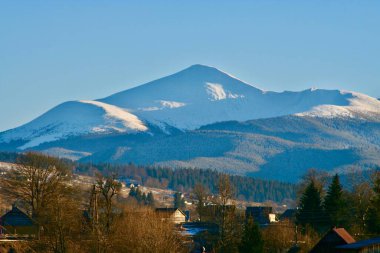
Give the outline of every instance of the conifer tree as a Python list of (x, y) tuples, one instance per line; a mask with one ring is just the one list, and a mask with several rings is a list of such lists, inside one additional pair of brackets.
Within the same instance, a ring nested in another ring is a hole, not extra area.
[(174, 207), (177, 208), (181, 209), (185, 208), (185, 201), (183, 197), (182, 198), (182, 193), (178, 192), (177, 191), (174, 195)]
[(239, 252), (252, 252), (259, 253), (263, 252), (263, 247), (264, 243), (258, 224), (254, 222), (253, 218), (250, 216), (247, 221), (244, 227), (244, 229), (242, 239), (239, 246)]
[(155, 202), (154, 197), (152, 192), (149, 192), (147, 195), (146, 201), (146, 205), (153, 207), (155, 206)]
[(135, 187), (131, 187), (130, 189), (129, 196), (132, 197), (136, 197), (137, 191), (136, 193), (136, 188)]
[(201, 222), (205, 211), (205, 204), (207, 200), (208, 191), (207, 190), (202, 184), (196, 184), (193, 190), (193, 194), (195, 199), (198, 202), (196, 208), (197, 211), (199, 216), (199, 219)]
[(341, 226), (344, 218), (344, 212), (345, 208), (343, 196), (343, 192), (342, 187), (340, 183), (339, 176), (336, 174), (333, 178), (331, 183), (328, 189), (324, 202), (324, 208), (326, 215), (326, 220), (329, 226)]
[(367, 228), (370, 233), (376, 234), (380, 234), (380, 172), (376, 172), (375, 176), (374, 177), (374, 183), (373, 188), (374, 196), (372, 197), (366, 218)]
[(300, 201), (299, 210), (297, 214), (297, 222), (303, 226), (308, 225), (317, 230), (319, 230), (321, 226), (320, 226), (324, 219), (323, 209), (322, 209), (320, 192), (315, 185), (313, 179), (306, 188), (302, 196)]

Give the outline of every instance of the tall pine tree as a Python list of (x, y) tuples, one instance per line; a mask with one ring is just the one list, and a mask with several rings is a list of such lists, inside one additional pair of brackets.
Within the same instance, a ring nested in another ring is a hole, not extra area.
[(372, 198), (370, 202), (370, 206), (367, 213), (366, 220), (368, 232), (375, 234), (380, 234), (380, 172), (376, 172), (375, 176), (374, 177), (374, 182), (373, 189), (374, 195)]
[(326, 194), (324, 202), (324, 208), (326, 215), (326, 221), (329, 226), (341, 226), (344, 224), (342, 224), (344, 220), (346, 207), (345, 206), (345, 202), (343, 198), (343, 192), (342, 187), (340, 183), (339, 176), (336, 174), (333, 178), (331, 183)]
[(263, 252), (263, 247), (264, 243), (258, 224), (254, 222), (252, 216), (250, 216), (247, 221), (244, 227), (244, 229), (241, 241), (239, 245), (239, 252), (250, 252), (259, 253)]
[(320, 226), (324, 219), (323, 208), (322, 208), (320, 192), (316, 186), (313, 179), (306, 188), (302, 196), (300, 201), (299, 210), (297, 214), (297, 222), (304, 227), (308, 225), (318, 231), (320, 230), (321, 226)]
[(177, 208), (181, 209), (185, 208), (185, 201), (183, 197), (182, 198), (182, 193), (178, 192), (177, 191), (174, 195), (174, 207)]
[(155, 207), (155, 200), (152, 192), (150, 191), (147, 195), (146, 201), (145, 204), (152, 207)]

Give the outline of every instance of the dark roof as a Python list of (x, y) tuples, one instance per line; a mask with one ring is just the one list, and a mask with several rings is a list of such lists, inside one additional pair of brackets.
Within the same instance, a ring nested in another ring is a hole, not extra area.
[(272, 212), (273, 208), (269, 206), (249, 206), (245, 209), (250, 211), (265, 212)]
[(5, 226), (32, 226), (36, 224), (37, 223), (24, 212), (17, 207), (13, 206), (11, 211), (10, 211), (3, 215), (0, 219), (0, 225)]
[(261, 224), (268, 224), (270, 223), (269, 216), (270, 213), (273, 213), (273, 208), (268, 206), (255, 206), (253, 207), (247, 207), (246, 210), (245, 214), (247, 219), (250, 216), (252, 216), (253, 220), (258, 223)]
[(359, 249), (378, 244), (380, 244), (380, 237), (376, 237), (378, 238), (373, 238), (365, 240), (358, 241), (353, 243), (341, 246), (336, 247), (336, 248), (343, 249)]
[(324, 253), (335, 252), (335, 247), (348, 244), (356, 242), (355, 241), (353, 237), (343, 228), (333, 228), (327, 232), (313, 248), (310, 252), (311, 253)]
[(286, 219), (294, 219), (296, 216), (297, 210), (295, 209), (287, 209), (280, 217), (281, 220)]

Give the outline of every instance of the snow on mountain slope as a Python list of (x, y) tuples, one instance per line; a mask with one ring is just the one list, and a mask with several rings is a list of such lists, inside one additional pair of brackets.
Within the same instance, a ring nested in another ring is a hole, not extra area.
[[(121, 128), (119, 128), (119, 129), (115, 127), (114, 129), (120, 131), (118, 132), (123, 132), (127, 130), (128, 129), (132, 129), (140, 131), (144, 131), (148, 128), (134, 115), (125, 110), (112, 105), (111, 105), (97, 101), (83, 100), (82, 100), (78, 102), (80, 102), (94, 105), (104, 110), (106, 114), (103, 116), (111, 120), (113, 119), (119, 121), (124, 125), (125, 129)], [(100, 130), (97, 126), (98, 131), (103, 131), (107, 129), (105, 128), (100, 128)]]
[(191, 130), (213, 123), (233, 120), (242, 121), (296, 114), (301, 117), (355, 117), (372, 120), (380, 121), (380, 101), (360, 93), (331, 90), (311, 89), (298, 92), (269, 92), (258, 89), (216, 68), (202, 65), (194, 65), (175, 74), (117, 93), (105, 98), (93, 101), (79, 101), (63, 103), (29, 123), (20, 127), (0, 133), (0, 142), (7, 143), (20, 140), (25, 143), (18, 148), (24, 149), (36, 146), (45, 142), (53, 141), (71, 136), (76, 136), (90, 134), (106, 134), (112, 132), (132, 133), (149, 131), (147, 124), (159, 126), (167, 134), (172, 127), (184, 130)]
[(124, 132), (130, 133), (144, 131), (148, 129), (140, 119), (134, 115), (123, 109), (97, 101), (72, 101), (61, 104), (27, 124), (20, 127), (3, 132), (0, 136), (0, 142), (9, 142), (13, 140), (23, 140), (28, 141), (23, 145), (18, 149), (24, 149), (36, 146), (42, 143), (58, 140), (70, 136), (97, 133)]
[[(371, 116), (379, 117), (380, 103), (367, 96), (351, 92), (342, 92), (338, 90), (329, 90), (311, 89), (299, 92), (268, 92), (258, 89), (215, 68), (202, 65), (194, 65), (173, 75), (159, 79), (138, 87), (121, 92), (99, 100), (119, 107), (126, 108), (145, 121), (160, 125), (164, 123), (182, 129), (195, 129), (207, 124), (224, 121), (235, 120), (242, 121), (261, 118), (267, 118), (306, 112), (311, 112), (306, 114), (299, 114), (299, 116), (326, 116), (330, 115), (343, 116), (348, 108), (359, 108), (352, 111), (351, 116), (357, 112), (364, 112), (368, 109), (376, 113)], [(168, 101), (181, 106), (162, 106), (162, 101)]]
[(370, 97), (366, 95), (354, 92), (342, 91), (341, 94), (349, 94), (353, 97), (349, 99), (348, 98), (349, 104), (345, 106), (329, 105), (321, 105), (313, 107), (311, 110), (304, 112), (295, 114), (298, 116), (323, 117), (332, 118), (339, 117), (362, 118), (360, 119), (374, 120), (378, 121), (380, 112), (380, 104), (378, 99)]
[(243, 115), (248, 111), (242, 111), (246, 106), (239, 106), (247, 102), (240, 99), (246, 96), (257, 96), (254, 94), (262, 94), (262, 90), (257, 89), (214, 68), (200, 65), (195, 65), (173, 75), (159, 79), (143, 85), (118, 93), (106, 98), (98, 100), (106, 103), (115, 105), (119, 107), (126, 108), (139, 117), (154, 124), (159, 125), (163, 123), (182, 129), (195, 129), (202, 125), (214, 122), (232, 119), (244, 119)]

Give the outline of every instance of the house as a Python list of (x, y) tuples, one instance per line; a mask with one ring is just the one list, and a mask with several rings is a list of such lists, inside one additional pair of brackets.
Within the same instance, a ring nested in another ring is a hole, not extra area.
[(350, 244), (339, 246), (336, 247), (336, 251), (334, 252), (341, 253), (359, 253), (380, 252), (380, 239), (378, 236), (377, 238), (373, 238), (365, 240), (355, 242)]
[(39, 232), (39, 227), (37, 223), (28, 215), (20, 209), (14, 205), (13, 205), (11, 210), (5, 214), (0, 218), (0, 226), (4, 229), (3, 233), (6, 235), (10, 235), (20, 237), (37, 237)]
[(0, 226), (0, 239), (2, 235), (6, 234), (6, 229), (2, 226)]
[(287, 209), (282, 215), (281, 213), (280, 220), (281, 221), (295, 222), (296, 218), (297, 209)]
[(265, 225), (278, 221), (276, 220), (276, 216), (273, 212), (273, 211), (272, 207), (264, 206), (256, 206), (254, 207), (247, 207), (246, 210), (245, 216), (247, 218), (251, 216), (255, 222), (256, 222), (261, 225)]
[(351, 244), (355, 242), (355, 239), (343, 228), (336, 228), (334, 227), (323, 236), (320, 240), (313, 248), (310, 252), (311, 253), (332, 253), (336, 252), (336, 248), (337, 246), (341, 246)]
[(235, 212), (236, 208), (236, 206), (234, 205), (227, 205), (223, 207), (219, 205), (211, 204), (209, 205), (205, 205), (203, 209), (202, 221), (213, 222), (215, 222), (217, 218), (221, 216), (222, 212)]
[(156, 208), (156, 212), (162, 219), (169, 220), (174, 223), (177, 224), (185, 223), (186, 221), (186, 215), (184, 212), (177, 208)]

